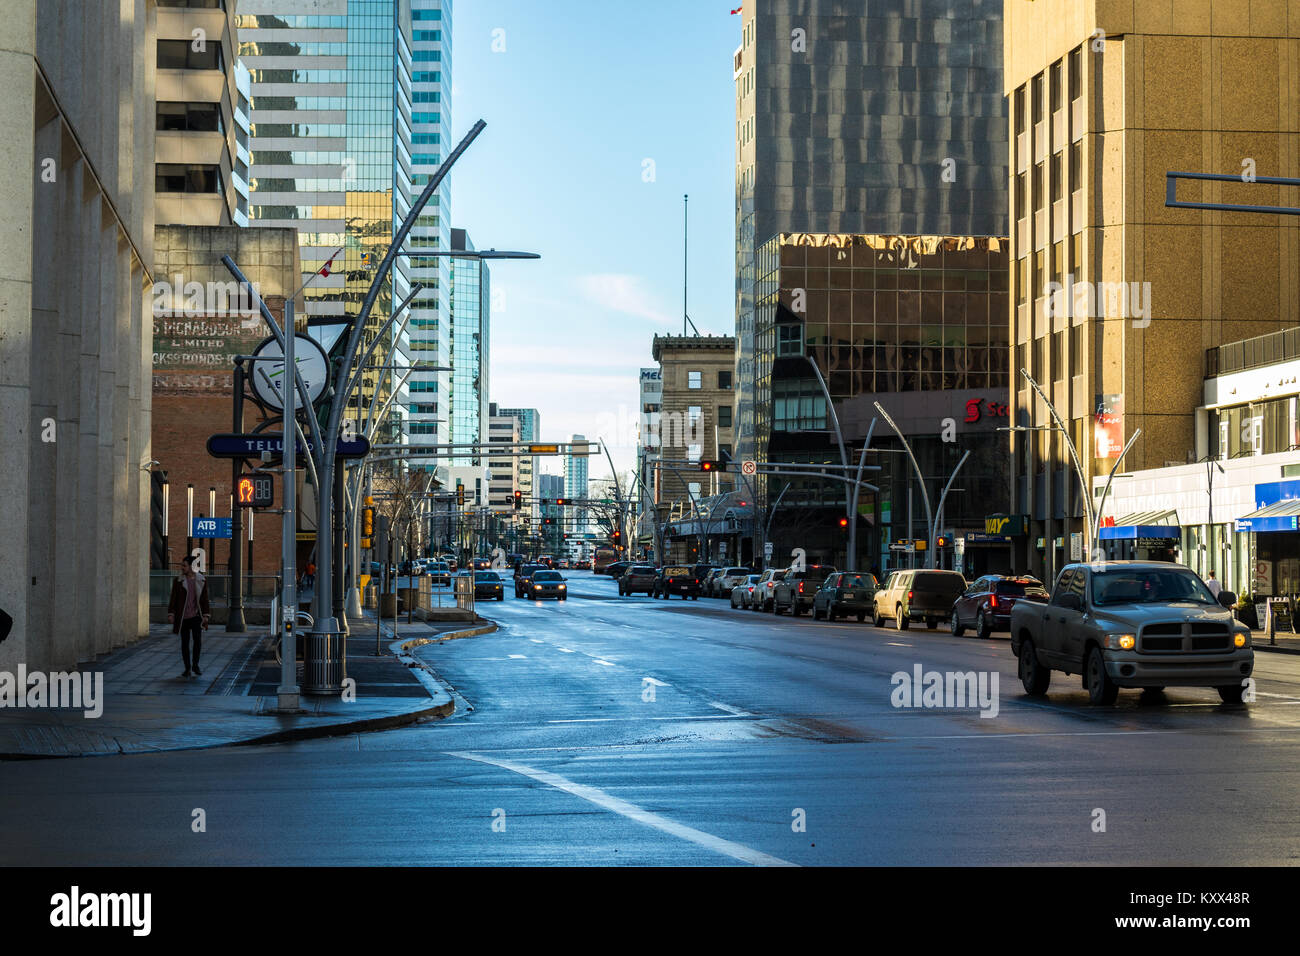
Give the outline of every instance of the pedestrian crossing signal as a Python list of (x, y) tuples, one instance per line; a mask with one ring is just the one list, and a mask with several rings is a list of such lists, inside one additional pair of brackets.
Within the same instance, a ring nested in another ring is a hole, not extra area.
[(236, 490), (236, 499), (239, 507), (248, 508), (260, 508), (272, 506), (274, 499), (274, 484), (273, 477), (269, 474), (242, 475), (238, 480)]

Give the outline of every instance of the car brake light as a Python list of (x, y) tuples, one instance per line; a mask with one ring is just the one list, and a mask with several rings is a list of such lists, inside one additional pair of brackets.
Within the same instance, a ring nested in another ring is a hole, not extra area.
[(798, 589), (799, 593), (803, 593), (804, 589), (804, 585), (802, 581), (800, 581)]
[(998, 606), (998, 598), (996, 593), (992, 593), (990, 599), (990, 607), (996, 609)]
[(911, 590), (910, 589), (907, 595), (907, 601), (910, 602), (913, 600), (913, 591)]

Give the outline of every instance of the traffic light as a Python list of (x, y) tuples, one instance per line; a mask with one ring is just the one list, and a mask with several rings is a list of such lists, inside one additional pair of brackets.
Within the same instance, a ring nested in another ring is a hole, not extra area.
[(949, 544), (949, 538), (942, 536), (937, 537), (935, 542), (936, 548), (940, 548), (945, 547)]
[(272, 474), (258, 474), (241, 476), (237, 483), (236, 494), (237, 506), (242, 507), (262, 508), (270, 506), (274, 501), (274, 483)]
[(516, 511), (521, 509), (522, 500), (521, 497), (521, 491), (515, 490), (513, 498), (513, 506)]
[(701, 460), (699, 463), (699, 470), (702, 472), (724, 472), (728, 471), (727, 462), (716, 460)]
[(546, 498), (539, 498), (540, 506), (545, 507), (550, 504), (550, 499)]
[(841, 517), (838, 521), (839, 527), (842, 529), (847, 529), (849, 524), (849, 519), (846, 517)]
[(372, 537), (374, 530), (374, 508), (368, 506), (363, 509), (362, 520), (362, 533), (364, 537)]
[(463, 484), (457, 483), (457, 504), (459, 508), (463, 508), (465, 504), (465, 488)]
[(564, 506), (569, 503), (569, 499), (561, 498), (557, 498), (555, 502), (557, 506)]

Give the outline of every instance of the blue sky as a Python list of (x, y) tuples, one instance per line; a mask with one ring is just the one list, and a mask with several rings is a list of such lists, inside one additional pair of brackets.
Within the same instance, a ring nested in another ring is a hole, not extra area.
[[(742, 29), (732, 0), (562, 0), (456, 0), (452, 24), (452, 121), (456, 142), (479, 117), (488, 125), (452, 171), (452, 225), (467, 229), (476, 247), (540, 252), (541, 260), (492, 264), (494, 297), (490, 349), (490, 400), (508, 407), (538, 407), (545, 440), (565, 440), (575, 432), (595, 439), (605, 432), (619, 470), (632, 468), (639, 395), (637, 368), (653, 366), (650, 337), (682, 328), (682, 195), (690, 194), (690, 316), (701, 333), (731, 334), (734, 326), (734, 93), (731, 62)], [(603, 458), (592, 462), (592, 477), (609, 473)], [(544, 459), (543, 471), (559, 473), (561, 459)], [(643, 180), (644, 160), (653, 160), (654, 181)]]

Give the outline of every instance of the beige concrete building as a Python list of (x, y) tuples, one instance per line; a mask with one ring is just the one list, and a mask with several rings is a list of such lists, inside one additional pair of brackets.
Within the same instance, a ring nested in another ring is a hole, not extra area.
[(734, 336), (697, 336), (655, 335), (651, 355), (660, 364), (662, 391), (657, 434), (661, 463), (654, 484), (658, 506), (690, 510), (689, 502), (733, 490), (737, 482), (736, 465), (726, 473), (705, 473), (689, 463), (732, 458), (734, 449)]
[(157, 17), (156, 196), (156, 220), (157, 224), (248, 225), (249, 127), (251, 76), (238, 62), (234, 0), (159, 0)]
[[(1165, 208), (1166, 171), (1297, 176), (1300, 164), (1300, 2), (1296, 0), (1172, 0), (1006, 0), (1004, 7), (1004, 72), (1011, 117), (1012, 415), (1018, 425), (1042, 428), (1052, 421), (1019, 372), (1024, 367), (1039, 382), (1065, 422), (1088, 476), (1106, 473), (1137, 428), (1143, 431), (1121, 466), (1127, 472), (1195, 458), (1195, 412), (1201, 400), (1207, 348), (1300, 324), (1300, 224), (1292, 217)], [(1013, 512), (1029, 516), (1028, 533), (1017, 552), (1039, 574), (1052, 574), (1083, 545), (1085, 502), (1060, 434), (1044, 430), (1014, 435)], [(1180, 200), (1276, 205), (1297, 203), (1273, 185), (1182, 182)]]
[(4, 502), (5, 544), (0, 550), (0, 606), (14, 618), (13, 630), (0, 646), (0, 670), (67, 668), (146, 634), (151, 400), (149, 286), (152, 279), (156, 7), (153, 0), (89, 3), (78, 0), (0, 0), (0, 167), (7, 171), (0, 189), (0, 419), (3, 435), (0, 500)]

